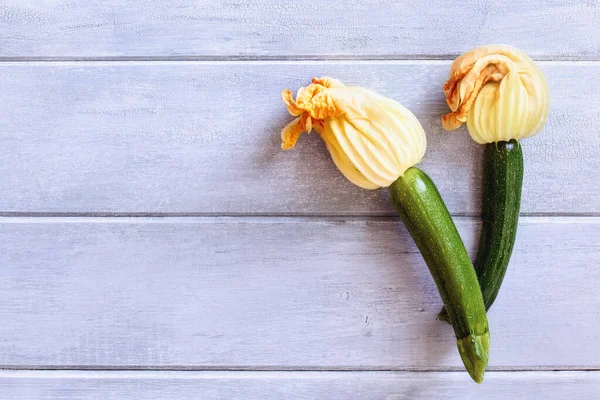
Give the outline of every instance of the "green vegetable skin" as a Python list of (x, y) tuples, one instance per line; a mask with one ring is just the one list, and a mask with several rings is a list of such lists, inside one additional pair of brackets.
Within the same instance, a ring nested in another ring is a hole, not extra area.
[[(490, 308), (497, 296), (506, 272), (515, 242), (519, 215), (523, 172), (523, 159), (521, 145), (514, 139), (509, 142), (490, 143), (485, 146), (484, 157), (483, 204), (483, 225), (475, 267), (481, 289), (486, 310)], [(443, 308), (438, 318), (449, 322), (447, 312)]]
[(452, 219), (433, 181), (419, 169), (413, 167), (408, 170), (390, 186), (391, 199), (401, 219), (417, 245), (430, 270), (449, 315), (455, 334), (460, 355), (468, 372), (477, 383), (481, 383), (488, 360), (489, 348), (489, 332), (485, 308), (475, 272), (463, 243)]

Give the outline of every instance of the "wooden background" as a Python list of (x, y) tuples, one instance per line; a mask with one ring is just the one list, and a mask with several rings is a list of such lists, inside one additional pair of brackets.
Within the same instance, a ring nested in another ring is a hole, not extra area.
[[(600, 176), (600, 2), (596, 0), (427, 1), (235, 0), (172, 1), (2, 0), (0, 8), (0, 399), (521, 399), (596, 399), (600, 388)], [(339, 174), (317, 136), (303, 136), (294, 152), (281, 152), (278, 133), (290, 119), (278, 93), (307, 84), (312, 76), (332, 75), (346, 82), (372, 88), (401, 102), (419, 117), (429, 137), (424, 168), (437, 183), (471, 252), (478, 238), (482, 147), (471, 141), (464, 128), (452, 134), (442, 131), (439, 116), (447, 110), (441, 88), (453, 58), (474, 46), (502, 42), (521, 48), (537, 60), (547, 77), (552, 95), (549, 122), (539, 135), (523, 142), (526, 166), (521, 222), (513, 260), (498, 300), (490, 313), (491, 362), (483, 385), (472, 384), (456, 353), (451, 327), (434, 319), (441, 303), (432, 280), (414, 244), (394, 214), (385, 190), (370, 192), (356, 188)]]

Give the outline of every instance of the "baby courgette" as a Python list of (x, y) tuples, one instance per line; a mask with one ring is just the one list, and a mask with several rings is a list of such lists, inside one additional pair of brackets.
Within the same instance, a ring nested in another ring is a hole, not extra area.
[(313, 78), (312, 84), (299, 89), (295, 98), (290, 90), (282, 91), (282, 98), (290, 114), (297, 117), (284, 128), (281, 134), (283, 150), (293, 149), (301, 133), (315, 129), (324, 141), (336, 166), (349, 181), (362, 188), (370, 190), (389, 187), (392, 201), (398, 213), (422, 254), (429, 268), (449, 313), (449, 319), (453, 326), (460, 355), (465, 366), (472, 378), (478, 383), (482, 381), (488, 360), (489, 344), (489, 331), (483, 300), (475, 272), (458, 232), (435, 185), (425, 173), (413, 166), (422, 161), (426, 148), (426, 134), (418, 120), (408, 109), (391, 99), (361, 87), (349, 87), (332, 77)]
[[(483, 199), (483, 225), (475, 267), (486, 310), (490, 308), (497, 296), (506, 272), (513, 249), (516, 236), (520, 207), (521, 192), (523, 176), (523, 157), (520, 143), (513, 139), (508, 142), (504, 141), (485, 145), (484, 156)], [(444, 308), (437, 317), (440, 319), (450, 321)]]
[[(488, 45), (471, 50), (458, 57), (451, 65), (449, 77), (443, 87), (446, 100), (451, 112), (442, 116), (442, 126), (447, 130), (454, 130), (466, 123), (471, 138), (476, 142), (485, 146), (484, 156), (483, 207), (483, 229), (475, 265), (486, 308), (492, 305), (500, 289), (512, 252), (517, 230), (523, 174), (523, 157), (519, 140), (534, 136), (542, 130), (548, 118), (550, 106), (550, 99), (548, 85), (541, 71), (525, 53), (508, 45)], [(443, 309), (438, 318), (448, 319)]]
[(442, 198), (432, 180), (422, 171), (412, 166), (389, 187), (392, 202), (405, 226), (415, 242), (427, 264), (436, 284), (454, 330), (460, 355), (467, 370), (473, 379), (478, 383), (482, 382), (485, 369), (488, 361), (489, 345), (489, 329), (482, 296), (473, 267), (461, 238)]

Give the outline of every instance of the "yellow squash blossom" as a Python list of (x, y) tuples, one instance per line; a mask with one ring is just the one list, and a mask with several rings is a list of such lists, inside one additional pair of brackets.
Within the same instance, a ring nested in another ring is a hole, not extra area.
[(404, 107), (393, 100), (363, 88), (346, 86), (339, 81), (331, 78), (313, 78), (312, 84), (299, 89), (295, 101), (290, 90), (284, 90), (281, 94), (289, 112), (298, 117), (282, 130), (282, 148), (286, 150), (293, 148), (302, 132), (310, 132), (313, 128), (325, 142), (335, 164), (347, 179), (363, 189), (375, 189), (389, 186), (409, 168), (421, 161), (426, 149), (426, 138), (422, 126), (414, 115)]
[(443, 87), (447, 102), (452, 112), (442, 117), (443, 127), (447, 130), (454, 130), (466, 122), (471, 137), (478, 143), (483, 144), (521, 139), (532, 136), (539, 132), (547, 120), (549, 109), (549, 94), (545, 78), (530, 58), (524, 53), (512, 47), (504, 45), (489, 45), (469, 51), (458, 58), (452, 63), (448, 80)]

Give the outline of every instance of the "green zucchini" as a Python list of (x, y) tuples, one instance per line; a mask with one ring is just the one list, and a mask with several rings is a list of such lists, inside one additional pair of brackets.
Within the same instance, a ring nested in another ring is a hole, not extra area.
[[(520, 143), (514, 139), (508, 142), (502, 142), (486, 144), (484, 154), (483, 205), (483, 226), (476, 261), (474, 266), (476, 271), (486, 310), (490, 308), (497, 296), (504, 278), (514, 246), (519, 216), (522, 183), (523, 177), (523, 157)], [(447, 313), (443, 309), (437, 317), (448, 322)]]
[(489, 329), (482, 296), (473, 267), (461, 238), (442, 198), (432, 180), (418, 168), (411, 167), (389, 187), (391, 199), (402, 221), (415, 242), (427, 264), (446, 308), (456, 336), (458, 349), (462, 360), (471, 377), (478, 383), (482, 382), (489, 352)]

